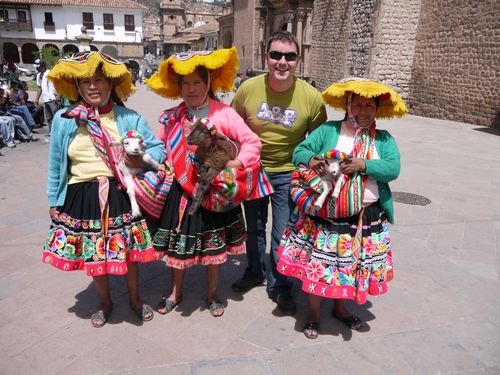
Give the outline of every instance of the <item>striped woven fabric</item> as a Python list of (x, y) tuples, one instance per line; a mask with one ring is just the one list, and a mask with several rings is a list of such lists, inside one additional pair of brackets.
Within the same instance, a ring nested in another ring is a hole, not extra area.
[[(352, 216), (360, 212), (363, 207), (363, 203), (364, 191), (366, 186), (367, 176), (356, 173), (352, 175), (344, 175), (344, 184), (340, 193), (337, 199), (333, 199), (330, 195), (320, 209), (313, 205), (323, 190), (320, 177), (303, 163), (292, 173), (290, 194), (292, 199), (301, 211), (309, 215), (327, 218), (343, 218)], [(355, 137), (354, 145), (352, 156), (370, 160), (373, 155), (373, 150), (375, 146), (375, 122), (369, 129), (358, 131)], [(319, 156), (326, 159), (333, 158), (343, 159), (349, 155), (334, 149), (332, 149)]]
[[(167, 162), (164, 162), (165, 169), (156, 172), (152, 171), (141, 173), (134, 177), (134, 189), (137, 202), (143, 211), (150, 215), (154, 220), (158, 220), (160, 216), (173, 180), (173, 173)], [(79, 104), (67, 110), (62, 116), (66, 118), (74, 118), (78, 125), (86, 126), (90, 133), (93, 144), (101, 158), (110, 169), (123, 186), (125, 186), (123, 175), (118, 165), (121, 151), (111, 147), (111, 138), (104, 128), (100, 127), (100, 121), (91, 108), (88, 108), (81, 104)], [(143, 137), (135, 130), (130, 130), (122, 137)]]
[[(268, 195), (273, 192), (272, 186), (260, 162), (246, 168), (241, 167), (223, 170), (212, 182), (207, 195), (203, 197), (200, 203), (206, 209), (217, 212), (229, 211), (244, 201), (260, 198)], [(187, 143), (185, 134), (190, 132), (186, 111), (186, 107), (183, 102), (180, 106), (162, 114), (160, 118), (160, 126), (165, 126), (166, 141), (171, 149), (172, 165), (176, 179), (181, 185), (186, 194), (193, 198), (198, 181), (198, 173)]]

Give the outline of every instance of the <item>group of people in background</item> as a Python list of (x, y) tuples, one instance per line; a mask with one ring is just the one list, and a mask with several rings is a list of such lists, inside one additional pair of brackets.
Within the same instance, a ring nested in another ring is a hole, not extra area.
[(44, 139), (45, 143), (49, 143), (50, 131), (52, 120), (56, 112), (62, 105), (60, 98), (56, 93), (53, 84), (47, 80), (48, 70), (45, 63), (38, 58), (33, 65), (37, 70), (36, 81), (37, 86), (36, 97), (34, 101), (30, 101), (27, 82), (14, 79), (10, 80), (10, 87), (6, 86), (0, 87), (0, 147), (15, 148), (17, 143), (38, 141), (38, 138), (33, 135), (38, 129), (48, 125), (48, 137)]
[[(131, 308), (143, 322), (153, 319), (154, 309), (140, 299), (138, 283), (138, 263), (163, 260), (171, 270), (171, 282), (155, 309), (160, 314), (169, 314), (183, 301), (185, 270), (197, 265), (206, 266), (207, 282), (205, 305), (212, 317), (222, 317), (226, 306), (218, 295), (221, 266), (232, 255), (246, 255), (247, 265), (242, 276), (231, 285), (234, 293), (243, 293), (265, 283), (268, 296), (283, 314), (292, 315), (298, 310), (290, 277), (299, 279), (305, 292), (310, 293), (308, 318), (303, 328), (307, 338), (318, 338), (322, 298), (334, 299), (332, 315), (352, 330), (363, 330), (365, 323), (347, 309), (347, 298), (363, 305), (367, 295), (384, 294), (393, 275), (389, 228), (394, 216), (389, 183), (399, 175), (399, 154), (395, 141), (388, 132), (376, 129), (375, 117), (399, 117), (408, 112), (400, 97), (385, 85), (370, 80), (350, 79), (335, 83), (321, 95), (315, 88), (294, 75), (300, 60), (300, 48), (294, 35), (283, 30), (271, 35), (266, 48), (267, 73), (243, 80), (238, 75), (238, 57), (235, 48), (175, 54), (166, 59), (146, 82), (153, 92), (167, 98), (182, 98), (179, 105), (159, 113), (159, 132), (155, 138), (141, 115), (125, 107), (124, 102), (134, 91), (130, 72), (124, 64), (100, 52), (84, 52), (60, 60), (45, 77), (57, 93), (77, 103), (59, 111), (53, 116), (49, 156), (48, 196), (51, 224), (43, 252), (43, 261), (65, 271), (85, 270), (97, 287), (101, 304), (90, 318), (93, 327), (103, 327), (113, 312), (108, 275), (125, 275)], [(152, 217), (132, 215), (131, 202), (115, 164), (119, 158), (130, 168), (148, 169), (140, 155), (119, 154), (110, 144), (131, 134), (142, 139), (146, 152), (174, 177), (161, 213), (152, 226)], [(189, 136), (201, 119), (213, 142), (218, 135), (229, 139), (238, 149), (236, 157), (226, 162), (224, 172), (215, 178), (197, 210), (191, 210), (199, 184), (200, 162), (196, 157), (196, 147), (187, 142)], [(323, 188), (321, 180), (333, 155), (343, 155), (340, 165), (344, 187), (338, 199), (330, 196), (323, 207), (314, 209), (314, 203)], [(325, 102), (347, 112), (344, 121), (327, 121)], [(230, 107), (216, 100), (215, 91), (231, 91), (233, 85), (238, 87)], [(271, 237), (269, 246), (265, 235), (270, 208), (271, 212)]]

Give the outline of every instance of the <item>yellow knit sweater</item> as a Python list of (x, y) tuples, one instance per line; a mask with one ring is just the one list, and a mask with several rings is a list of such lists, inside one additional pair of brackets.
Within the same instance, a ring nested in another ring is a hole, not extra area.
[[(102, 159), (98, 154), (93, 144), (89, 133), (86, 126), (79, 126), (74, 140), (70, 143), (68, 151), (69, 162), (69, 184), (79, 183), (94, 180), (99, 176), (113, 177), (113, 173), (106, 165)], [(120, 139), (113, 111), (100, 115), (101, 124), (112, 138), (116, 140)]]

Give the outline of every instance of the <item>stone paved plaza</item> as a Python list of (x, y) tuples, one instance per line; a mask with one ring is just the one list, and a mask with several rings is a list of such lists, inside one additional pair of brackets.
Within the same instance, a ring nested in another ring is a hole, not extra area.
[[(380, 121), (379, 126), (389, 130), (397, 140), (402, 156), (402, 175), (390, 185), (394, 192), (417, 194), (432, 201), (426, 206), (395, 202), (396, 224), (392, 227), (395, 276), (386, 295), (370, 299), (365, 306), (350, 306), (371, 328), (365, 333), (351, 332), (330, 316), (331, 301), (323, 302), (320, 338), (310, 341), (301, 333), (307, 312), (307, 298), (296, 282), (294, 293), (299, 304), (296, 316), (282, 316), (265, 294), (265, 287), (258, 287), (243, 295), (234, 294), (229, 285), (242, 274), (246, 262), (244, 257), (231, 258), (222, 268), (220, 296), (227, 305), (223, 318), (212, 318), (205, 306), (205, 272), (201, 266), (187, 271), (183, 303), (167, 316), (156, 314), (151, 322), (141, 324), (129, 307), (123, 277), (112, 277), (113, 313), (110, 322), (100, 330), (91, 327), (89, 317), (98, 305), (97, 291), (83, 272), (65, 273), (41, 262), (41, 252), (49, 224), (47, 197), (45, 193), (48, 145), (41, 142), (19, 145), (14, 149), (1, 149), (0, 167), (0, 374), (147, 374), (239, 374), (435, 374), (500, 374), (500, 131), (473, 125), (412, 116), (400, 120)], [(140, 288), (144, 301), (154, 306), (170, 289), (170, 272), (161, 261), (141, 266)], [(143, 114), (155, 130), (159, 111), (175, 103), (161, 98), (142, 86), (126, 105)], [(329, 111), (330, 118), (339, 116), (339, 112)]]

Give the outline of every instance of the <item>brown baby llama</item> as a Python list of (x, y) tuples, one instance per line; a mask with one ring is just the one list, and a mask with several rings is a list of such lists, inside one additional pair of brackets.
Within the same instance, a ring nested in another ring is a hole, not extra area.
[(200, 176), (198, 184), (189, 213), (190, 216), (195, 213), (199, 207), (201, 198), (205, 195), (209, 188), (211, 182), (225, 167), (227, 162), (236, 158), (238, 151), (237, 145), (222, 134), (217, 133), (214, 125), (204, 118), (196, 121), (191, 132), (187, 138), (188, 145), (198, 145), (195, 153), (200, 163)]

